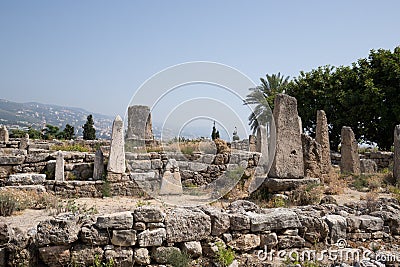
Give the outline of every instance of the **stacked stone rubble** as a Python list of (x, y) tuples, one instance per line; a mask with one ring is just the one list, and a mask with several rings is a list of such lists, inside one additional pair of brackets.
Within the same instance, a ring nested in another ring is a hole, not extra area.
[(363, 246), (367, 242), (390, 244), (400, 236), (400, 220), (397, 215), (400, 211), (400, 207), (390, 200), (380, 200), (375, 209), (365, 201), (352, 206), (323, 205), (306, 207), (262, 209), (253, 203), (241, 200), (233, 203), (226, 210), (208, 206), (194, 209), (177, 208), (165, 210), (154, 206), (142, 206), (133, 210), (97, 216), (83, 220), (80, 215), (68, 213), (59, 215), (39, 223), (34, 231), (30, 231), (30, 236), (6, 224), (0, 222), (0, 263), (5, 262), (10, 266), (66, 266), (75, 264), (81, 266), (91, 266), (95, 260), (105, 264), (112, 259), (117, 266), (168, 264), (170, 259), (168, 254), (186, 252), (195, 260), (201, 256), (202, 262), (213, 262), (218, 248), (217, 244), (230, 247), (235, 250), (236, 257), (240, 266), (248, 266), (245, 255), (254, 255), (265, 249), (284, 250), (297, 248), (302, 249), (321, 247), (344, 240), (354, 245)]

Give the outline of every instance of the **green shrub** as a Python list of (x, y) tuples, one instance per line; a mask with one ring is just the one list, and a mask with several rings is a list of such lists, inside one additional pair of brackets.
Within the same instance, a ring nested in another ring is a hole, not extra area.
[(317, 184), (310, 184), (308, 185), (303, 185), (292, 191), (290, 197), (290, 201), (293, 205), (297, 205), (301, 206), (305, 205), (318, 204), (320, 201), (322, 197), (323, 193), (323, 187)]
[(360, 191), (364, 189), (364, 188), (368, 188), (369, 185), (368, 180), (366, 175), (361, 174), (361, 175), (354, 176), (353, 180), (352, 185), (356, 190)]
[(216, 261), (223, 266), (229, 266), (234, 261), (235, 257), (235, 252), (230, 248), (225, 248), (223, 243), (219, 242), (217, 242), (216, 245), (218, 247), (218, 251), (216, 253)]
[(91, 150), (88, 147), (77, 144), (73, 145), (54, 145), (49, 149), (57, 151), (59, 150), (62, 151), (73, 151), (84, 152), (88, 152)]
[(13, 194), (12, 192), (4, 191), (0, 191), (0, 216), (11, 216), (13, 212), (17, 210), (19, 205), (18, 204), (17, 200)]
[(101, 194), (102, 192), (103, 197), (110, 197), (111, 195), (111, 187), (110, 182), (106, 181), (104, 181), (101, 189)]
[(167, 263), (170, 264), (175, 267), (185, 267), (190, 266), (191, 260), (192, 262), (190, 255), (185, 252), (181, 252), (177, 250), (172, 250), (167, 257)]

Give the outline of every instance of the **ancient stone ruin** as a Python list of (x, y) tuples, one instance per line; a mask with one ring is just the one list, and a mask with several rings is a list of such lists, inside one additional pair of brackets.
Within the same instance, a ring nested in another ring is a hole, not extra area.
[[(274, 250), (295, 249), (305, 250), (318, 246), (334, 245), (341, 239), (354, 243), (377, 242), (391, 244), (400, 239), (400, 207), (394, 199), (379, 199), (372, 203), (368, 200), (346, 205), (327, 204), (288, 208), (272, 208), (264, 209), (251, 202), (240, 200), (223, 207), (204, 206), (193, 208), (173, 208), (161, 205), (142, 206), (116, 213), (91, 215), (74, 213), (64, 213), (42, 221), (33, 228), (23, 232), (12, 225), (0, 221), (0, 266), (92, 266), (96, 260), (105, 263), (112, 258), (116, 266), (160, 266), (168, 263), (168, 253), (187, 253), (194, 259), (201, 259), (201, 264), (215, 261), (218, 246), (229, 247), (235, 250), (237, 266), (259, 266), (259, 260), (254, 256), (266, 246)], [(51, 151), (51, 146), (61, 144), (56, 141), (29, 140), (29, 137), (0, 141), (0, 186), (6, 188), (17, 188), (39, 192), (50, 192), (56, 196), (70, 197), (143, 196), (143, 188), (147, 188), (157, 196), (182, 196), (189, 187), (206, 187), (218, 177), (242, 168), (245, 179), (256, 173), (255, 167), (264, 167), (269, 164), (270, 154), (266, 127), (259, 126), (256, 136), (251, 136), (242, 147), (240, 141), (235, 141), (236, 147), (228, 147), (216, 154), (197, 152), (187, 156), (177, 152), (125, 151), (123, 120), (118, 115), (113, 123), (111, 142), (91, 141), (67, 141), (72, 145), (81, 143), (94, 149), (88, 152)], [(316, 140), (301, 132), (301, 122), (298, 116), (296, 99), (280, 93), (276, 98), (274, 114), (277, 146), (271, 170), (259, 190), (283, 194), (302, 185), (316, 183), (332, 171), (327, 118), (323, 111), (317, 111)], [(332, 156), (333, 161), (340, 164), (342, 172), (361, 173), (373, 173), (394, 163), (394, 176), (399, 180), (400, 170), (400, 125), (395, 128), (395, 153), (367, 152), (360, 161), (355, 136), (350, 127), (343, 127), (341, 154)], [(129, 107), (127, 140), (153, 140), (150, 109), (142, 106)], [(195, 194), (187, 196), (194, 198)]]
[(340, 167), (342, 173), (347, 173), (360, 174), (360, 160), (358, 152), (358, 145), (354, 133), (350, 127), (343, 126), (341, 132), (341, 160)]
[(127, 139), (138, 140), (153, 140), (152, 123), (151, 116), (150, 107), (141, 105), (136, 105), (128, 107), (128, 125), (126, 137)]
[(269, 176), (275, 178), (304, 178), (304, 173), (303, 154), (301, 140), (299, 123), (297, 111), (297, 101), (295, 98), (282, 94), (278, 94), (275, 99), (273, 114), (276, 127), (276, 148), (275, 157), (270, 170)]
[(0, 127), (0, 142), (8, 142), (9, 140), (9, 134), (7, 129), (4, 125)]
[(107, 167), (108, 175), (108, 180), (120, 180), (122, 176), (126, 170), (125, 161), (124, 138), (124, 131), (123, 122), (120, 116), (117, 116), (113, 123), (112, 132), (112, 136), (110, 150), (109, 158)]
[[(341, 240), (354, 244), (366, 244), (366, 242), (394, 242), (400, 235), (399, 206), (387, 200), (379, 200), (380, 209), (368, 209), (366, 200), (353, 207), (320, 205), (292, 208), (274, 208), (264, 209), (251, 202), (240, 200), (230, 204), (227, 208), (201, 207), (196, 209), (168, 208), (153, 206), (142, 206), (129, 211), (98, 215), (86, 220), (81, 214), (65, 213), (40, 222), (30, 235), (0, 221), (0, 265), (5, 266), (67, 266), (71, 265), (92, 266), (96, 259), (108, 263), (112, 257), (115, 266), (159, 266), (168, 262), (170, 252), (185, 252), (193, 259), (201, 260), (204, 264), (215, 261), (219, 246), (230, 246), (236, 253), (235, 266), (262, 266), (269, 261), (253, 256), (267, 249), (309, 251), (317, 245), (331, 247)], [(348, 251), (355, 253), (363, 253), (361, 249), (343, 247)], [(393, 248), (392, 253), (398, 253)]]
[(327, 118), (324, 110), (318, 110), (317, 113), (316, 140), (317, 143), (321, 145), (321, 174), (324, 175), (329, 174), (331, 170), (331, 158), (330, 153), (329, 132)]

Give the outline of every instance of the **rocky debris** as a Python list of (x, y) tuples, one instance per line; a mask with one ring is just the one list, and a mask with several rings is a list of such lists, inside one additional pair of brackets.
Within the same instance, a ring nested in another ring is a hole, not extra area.
[(304, 178), (304, 169), (302, 145), (301, 140), (299, 123), (297, 109), (297, 100), (293, 97), (283, 94), (278, 94), (275, 98), (273, 114), (276, 128), (276, 148), (275, 157), (268, 176), (275, 178)]
[(360, 174), (360, 160), (358, 152), (358, 144), (355, 138), (354, 133), (350, 127), (343, 126), (341, 132), (341, 160), (340, 167), (342, 173), (347, 173)]
[(199, 210), (195, 211), (184, 209), (174, 209), (166, 216), (165, 221), (167, 237), (167, 242), (174, 242), (197, 241), (202, 240), (208, 237), (211, 233), (211, 220), (209, 216)]

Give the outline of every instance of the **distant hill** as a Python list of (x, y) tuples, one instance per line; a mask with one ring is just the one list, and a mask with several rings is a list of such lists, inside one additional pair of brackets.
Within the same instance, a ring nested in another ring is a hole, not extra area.
[(6, 125), (8, 128), (13, 129), (17, 128), (24, 129), (31, 127), (40, 130), (44, 128), (47, 123), (63, 129), (67, 123), (74, 126), (78, 136), (82, 134), (82, 126), (86, 121), (87, 115), (92, 114), (95, 122), (96, 134), (98, 138), (110, 138), (113, 118), (109, 116), (90, 112), (80, 108), (68, 107), (38, 103), (36, 102), (18, 103), (2, 99), (0, 99), (0, 124)]

